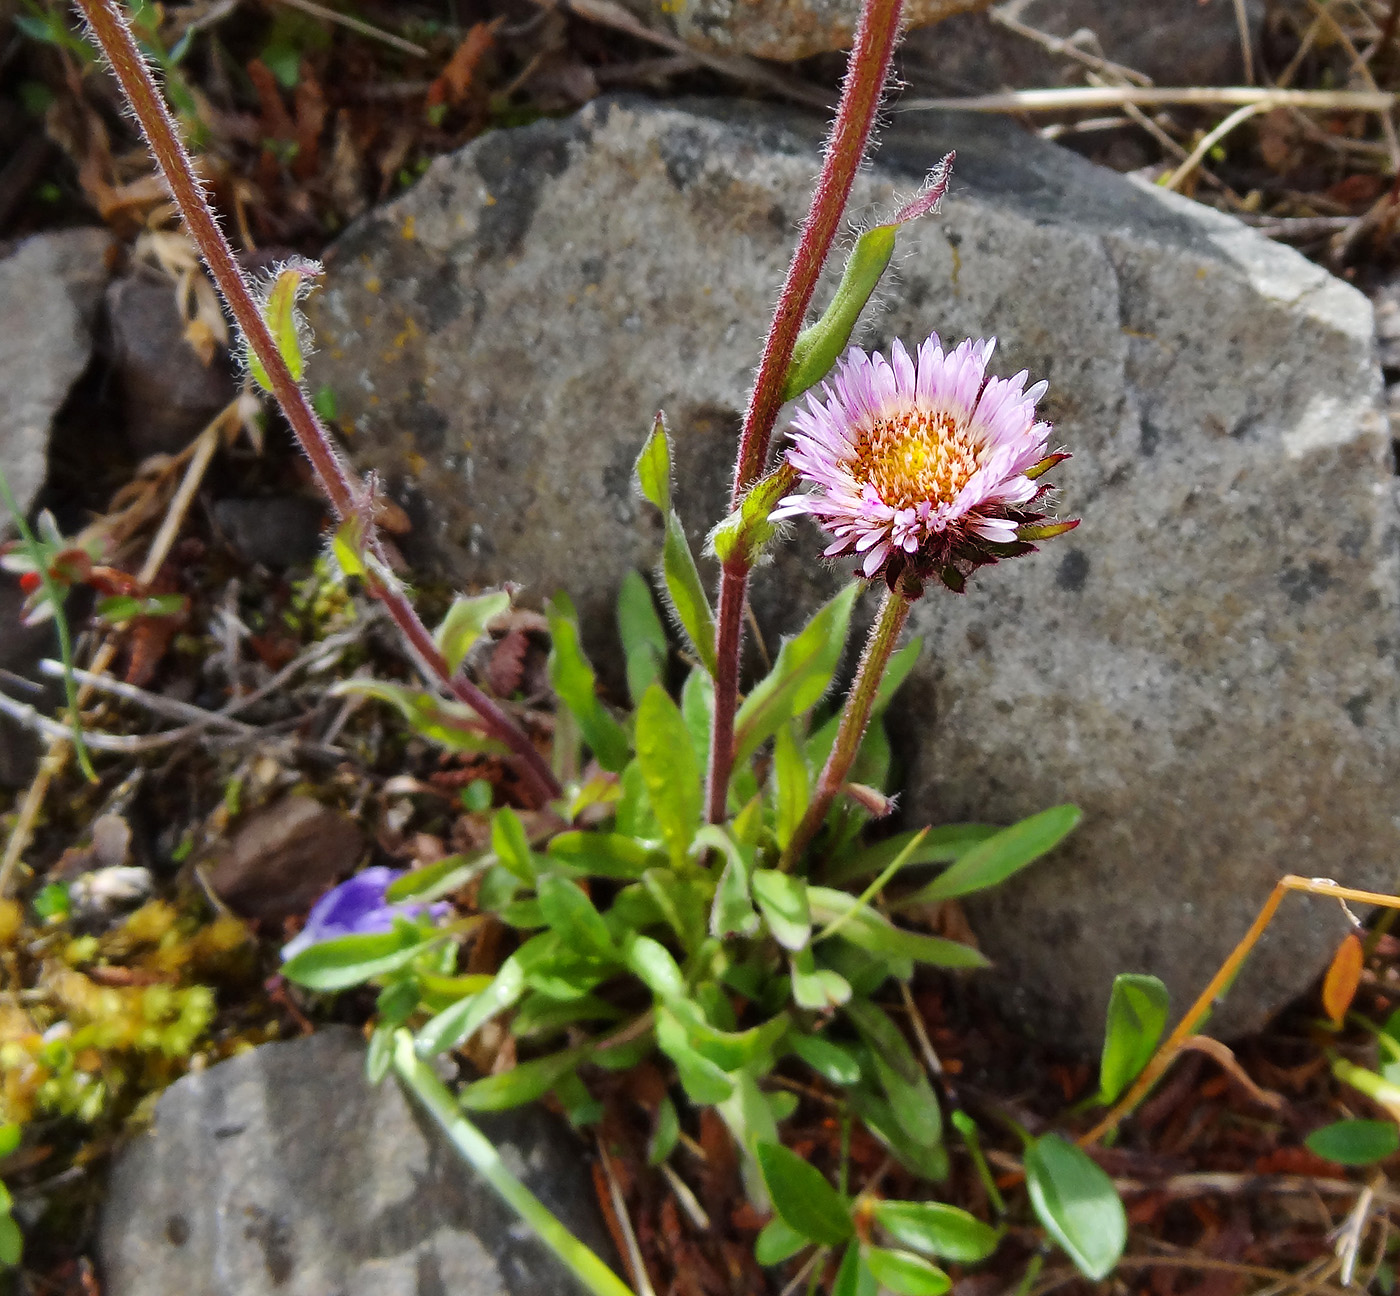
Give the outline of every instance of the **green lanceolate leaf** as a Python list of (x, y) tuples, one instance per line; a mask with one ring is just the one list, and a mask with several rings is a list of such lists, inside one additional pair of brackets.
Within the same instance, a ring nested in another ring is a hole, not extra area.
[(1138, 1075), (1150, 1060), (1167, 1022), (1169, 1002), (1167, 989), (1157, 977), (1139, 974), (1120, 974), (1114, 980), (1107, 1016), (1106, 1034), (1101, 1058), (1099, 1103), (1111, 1104)]
[(328, 690), (333, 696), (354, 695), (371, 697), (394, 706), (415, 731), (424, 737), (450, 750), (482, 754), (507, 754), (504, 745), (486, 735), (475, 712), (460, 702), (449, 700), (416, 688), (388, 681), (358, 677), (338, 682)]
[(1125, 1211), (1109, 1176), (1079, 1148), (1052, 1132), (1039, 1138), (1027, 1150), (1024, 1161), (1030, 1199), (1039, 1221), (1084, 1275), (1095, 1282), (1104, 1278), (1112, 1271), (1123, 1251), (1128, 1232)]
[(791, 960), (791, 978), (793, 1002), (799, 1007), (810, 1011), (828, 1012), (850, 1001), (852, 994), (851, 985), (842, 975), (831, 969), (817, 967), (812, 950), (808, 947), (794, 953)]
[(687, 677), (681, 693), (681, 708), (696, 756), (702, 769), (708, 766), (710, 734), (713, 722), (714, 694), (714, 682), (710, 675), (703, 671), (691, 671)]
[(849, 1204), (830, 1184), (820, 1170), (780, 1144), (760, 1141), (756, 1153), (763, 1179), (776, 1212), (788, 1227), (809, 1240), (828, 1246), (837, 1245), (853, 1235), (853, 1227)]
[(389, 932), (365, 935), (352, 935), (316, 943), (303, 950), (283, 965), (282, 974), (290, 981), (313, 990), (325, 992), (343, 989), (402, 968), (444, 938), (440, 934), (424, 939), (420, 930), (410, 925), (402, 925)]
[(581, 649), (576, 614), (572, 603), (562, 592), (546, 605), (552, 643), (549, 659), (549, 677), (556, 693), (576, 719), (584, 738), (601, 767), (611, 771), (620, 771), (628, 761), (627, 734), (606, 709), (595, 693), (596, 676)]
[(734, 1081), (722, 1067), (693, 1047), (684, 1023), (666, 1007), (657, 1007), (655, 1017), (656, 1043), (675, 1065), (682, 1086), (693, 1102), (703, 1105), (714, 1105), (730, 1097), (734, 1090)]
[(787, 1037), (787, 1047), (824, 1079), (833, 1084), (844, 1087), (857, 1083), (861, 1077), (860, 1063), (849, 1050), (838, 1044), (818, 1036), (798, 1034), (794, 1032)]
[(732, 935), (752, 936), (758, 931), (759, 919), (752, 902), (750, 888), (753, 869), (753, 850), (736, 842), (725, 829), (717, 825), (704, 825), (695, 836), (695, 847), (700, 850), (718, 850), (725, 856), (725, 865), (717, 884), (710, 914), (709, 934), (719, 940)]
[(843, 1009), (868, 1045), (872, 1064), (887, 1098), (896, 1121), (910, 1139), (921, 1148), (934, 1149), (942, 1145), (942, 1118), (937, 1098), (925, 1072), (901, 1033), (880, 1008), (864, 999), (854, 999)]
[[(952, 824), (923, 830), (923, 838), (910, 855), (904, 867), (954, 862), (971, 849), (1001, 831), (995, 826), (979, 824)], [(834, 886), (879, 874), (919, 837), (920, 833), (911, 831), (894, 835), (870, 846), (858, 848), (833, 862), (824, 872), (822, 881)]]
[(861, 1252), (864, 1262), (880, 1286), (900, 1296), (943, 1296), (952, 1286), (949, 1276), (922, 1257), (910, 1252), (866, 1245)]
[(467, 997), (434, 1016), (418, 1031), (414, 1041), (419, 1057), (427, 1058), (457, 1047), (495, 1016), (513, 1006), (526, 991), (526, 982), (521, 956), (526, 946), (504, 961), (488, 987), (481, 993)]
[(744, 766), (761, 744), (773, 736), (781, 725), (812, 707), (827, 691), (840, 660), (859, 586), (854, 582), (823, 606), (800, 633), (783, 643), (772, 670), (750, 693), (736, 715), (736, 765)]
[(606, 923), (578, 884), (555, 875), (546, 875), (539, 878), (536, 889), (542, 913), (547, 924), (575, 951), (604, 959), (616, 958), (618, 953)]
[(1400, 1150), (1400, 1132), (1394, 1122), (1373, 1120), (1349, 1119), (1335, 1122), (1314, 1131), (1305, 1138), (1305, 1144), (1310, 1151), (1328, 1161), (1347, 1166), (1366, 1166), (1385, 1160)]
[(711, 533), (707, 547), (722, 564), (738, 559), (748, 570), (757, 565), (767, 545), (779, 530), (779, 525), (769, 520), (771, 513), (797, 482), (797, 471), (785, 462), (757, 482), (745, 494), (738, 505)]
[(662, 572), (665, 588), (671, 607), (705, 670), (713, 677), (717, 668), (717, 656), (714, 617), (693, 555), (678, 514), (672, 509), (666, 516), (662, 558)]
[(492, 848), (500, 864), (527, 885), (532, 884), (535, 878), (534, 859), (524, 827), (516, 813), (508, 807), (503, 807), (493, 815), (491, 833)]
[(783, 401), (792, 400), (823, 379), (845, 349), (858, 319), (889, 263), (895, 247), (898, 226), (886, 224), (868, 230), (860, 236), (848, 259), (836, 294), (822, 317), (799, 335), (785, 380)]
[(864, 1262), (862, 1254), (864, 1249), (859, 1240), (852, 1240), (847, 1247), (831, 1290), (831, 1296), (879, 1296), (878, 1285), (874, 1276)]
[(963, 1210), (943, 1203), (927, 1202), (881, 1201), (873, 1206), (873, 1217), (885, 1233), (905, 1247), (959, 1263), (976, 1263), (988, 1257), (995, 1251), (1002, 1233)]
[(623, 942), (623, 955), (628, 967), (652, 992), (661, 1001), (685, 998), (687, 984), (679, 966), (664, 945), (648, 936), (633, 934)]
[(848, 893), (830, 888), (808, 886), (808, 898), (814, 920), (828, 925), (816, 935), (819, 941), (839, 933), (843, 939), (869, 952), (889, 958), (908, 959), (943, 967), (982, 968), (990, 966), (989, 961), (976, 949), (958, 942), (897, 928), (880, 914)]
[(780, 945), (790, 950), (800, 950), (808, 944), (811, 932), (811, 914), (808, 902), (806, 883), (801, 879), (774, 869), (761, 869), (754, 872), (751, 881), (753, 897), (768, 928)]
[(634, 570), (629, 570), (623, 578), (619, 592), (617, 612), (618, 628), (624, 651), (629, 692), (634, 704), (638, 704), (649, 687), (661, 679), (667, 658), (668, 646), (664, 627), (657, 612), (651, 592), (642, 576)]
[(775, 736), (773, 771), (773, 779), (775, 794), (775, 833), (780, 849), (786, 849), (806, 810), (811, 794), (811, 774), (791, 721), (779, 727)]
[(667, 1160), (679, 1141), (680, 1129), (679, 1119), (675, 1106), (668, 1096), (663, 1096), (658, 1106), (656, 1123), (649, 1141), (647, 1159), (650, 1166), (658, 1166)]
[(664, 515), (671, 511), (671, 466), (672, 460), (669, 437), (663, 413), (657, 412), (651, 431), (636, 462), (634, 471), (638, 485), (644, 497)]
[(445, 618), (434, 632), (434, 639), (447, 664), (449, 672), (455, 672), (473, 646), (485, 632), (489, 623), (509, 610), (511, 605), (511, 595), (505, 591), (494, 591), (473, 596), (458, 596), (453, 602)]
[(659, 684), (652, 684), (642, 698), (637, 710), (635, 726), (636, 759), (641, 769), (654, 815), (669, 849), (673, 867), (683, 868), (700, 823), (702, 812), (702, 774), (682, 712)]
[(630, 835), (584, 831), (570, 831), (554, 837), (548, 844), (548, 854), (568, 866), (589, 874), (626, 880), (640, 878), (649, 868), (667, 863), (667, 857), (657, 844), (641, 841)]
[(511, 1109), (539, 1099), (549, 1092), (567, 1075), (571, 1073), (589, 1050), (585, 1047), (567, 1050), (542, 1058), (520, 1064), (508, 1071), (487, 1076), (468, 1085), (459, 1095), (459, 1104), (467, 1111), (499, 1111)]
[[(300, 382), (304, 374), (303, 340), (307, 332), (307, 327), (298, 307), (298, 301), (305, 294), (309, 281), (321, 275), (321, 266), (297, 257), (281, 269), (272, 282), (262, 306), (262, 314), (282, 359), (289, 369), (294, 380)], [(270, 377), (256, 354), (249, 347), (248, 354), (249, 370), (255, 381), (265, 390), (271, 392), (273, 387)]]
[(409, 900), (427, 902), (459, 890), (490, 866), (491, 857), (479, 853), (472, 855), (456, 855), (448, 856), (431, 865), (410, 871), (390, 884), (385, 893), (386, 900), (393, 904)]
[(933, 881), (900, 901), (901, 905), (928, 903), (959, 897), (997, 885), (1038, 859), (1059, 844), (1079, 823), (1083, 813), (1074, 805), (1061, 805), (1041, 812), (1003, 830), (962, 855), (955, 864)]
[(18, 1267), (23, 1251), (23, 1237), (17, 1224), (7, 1212), (0, 1215), (0, 1266)]

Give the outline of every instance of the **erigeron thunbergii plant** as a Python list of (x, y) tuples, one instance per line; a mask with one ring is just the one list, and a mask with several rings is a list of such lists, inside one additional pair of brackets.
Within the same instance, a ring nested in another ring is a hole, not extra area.
[[(419, 730), (452, 747), (503, 752), (521, 772), (535, 832), (508, 806), (494, 811), (489, 848), (398, 877), (363, 874), (320, 903), (283, 967), (287, 978), (320, 992), (370, 982), (381, 989), (368, 1063), (376, 1078), (395, 1070), (475, 1165), (597, 1293), (628, 1290), (509, 1174), (464, 1115), (552, 1095), (579, 1125), (598, 1118), (588, 1076), (662, 1054), (673, 1076), (672, 1097), (715, 1109), (733, 1134), (752, 1203), (775, 1214), (757, 1244), (766, 1265), (808, 1251), (814, 1276), (836, 1251), (834, 1292), (944, 1292), (950, 1281), (934, 1260), (978, 1261), (995, 1249), (1001, 1230), (947, 1204), (880, 1201), (873, 1187), (852, 1199), (783, 1145), (781, 1125), (796, 1100), (769, 1081), (781, 1068), (808, 1067), (901, 1166), (935, 1184), (948, 1172), (944, 1114), (920, 1057), (882, 1003), (923, 964), (954, 969), (985, 964), (974, 948), (900, 925), (900, 913), (1000, 883), (1054, 846), (1078, 821), (1077, 809), (1061, 805), (1005, 830), (969, 823), (863, 842), (862, 829), (888, 810), (889, 750), (878, 721), (920, 650), (896, 645), (911, 603), (932, 583), (959, 590), (976, 568), (1025, 553), (1075, 524), (1046, 519), (1042, 475), (1060, 459), (1034, 411), (1045, 385), (987, 376), (991, 342), (892, 344), (887, 356), (846, 350), (854, 325), (890, 260), (900, 226), (934, 210), (948, 187), (951, 154), (910, 204), (857, 239), (829, 310), (803, 327), (871, 131), (899, 28), (901, 0), (866, 0), (816, 190), (766, 340), (741, 434), (730, 512), (710, 537), (722, 574), (714, 611), (672, 504), (672, 450), (660, 415), (637, 460), (637, 486), (666, 524), (659, 580), (696, 665), (673, 698), (667, 634), (647, 584), (635, 574), (622, 587), (618, 616), (633, 710), (622, 715), (601, 700), (566, 596), (548, 605), (556, 726), (548, 758), (462, 666), (474, 642), (510, 604), (504, 592), (459, 599), (435, 635), (426, 628), (382, 557), (372, 488), (349, 473), (303, 391), (297, 301), (310, 267), (298, 261), (258, 292), (240, 273), (116, 0), (79, 0), (244, 338), (252, 377), (276, 396), (340, 519), (332, 546), (343, 567), (386, 604), (429, 686), (354, 685), (399, 706)], [(857, 577), (781, 647), (768, 673), (741, 696), (739, 663), (747, 580), (786, 517), (812, 516), (832, 535), (826, 556), (856, 555)], [(1046, 1228), (1091, 1277), (1110, 1270), (1124, 1242), (1124, 1215), (1104, 1174), (1053, 1133), (1026, 1143), (1030, 1199)], [(451, 1094), (430, 1065), (491, 1023), (507, 1025), (522, 1061)], [(826, 710), (857, 598), (874, 581), (887, 591), (844, 706)], [(509, 952), (493, 975), (459, 975), (459, 949), (489, 922), (510, 934)], [(1116, 1077), (1156, 1038), (1132, 999), (1111, 1060)], [(770, 442), (783, 404), (805, 394), (784, 460), (770, 465)], [(659, 1112), (651, 1155), (666, 1159), (685, 1120), (670, 1097)], [(441, 900), (472, 888), (477, 913), (449, 919)], [(985, 1171), (970, 1121), (953, 1113), (969, 1155)], [(933, 865), (947, 869), (911, 886), (899, 875)]]

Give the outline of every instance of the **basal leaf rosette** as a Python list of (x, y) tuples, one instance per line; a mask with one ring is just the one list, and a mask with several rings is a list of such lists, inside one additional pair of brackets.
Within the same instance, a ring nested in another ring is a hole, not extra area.
[(970, 339), (945, 352), (934, 332), (910, 355), (901, 341), (893, 341), (889, 359), (851, 347), (822, 387), (793, 417), (787, 460), (815, 490), (783, 498), (771, 516), (774, 520), (810, 515), (833, 537), (823, 556), (857, 555), (862, 575), (914, 593), (932, 576), (959, 593), (973, 569), (1034, 550), (1034, 543), (1071, 530), (1078, 522), (1051, 519), (1044, 505), (1050, 488), (1038, 480), (1067, 454), (1046, 452), (1052, 426), (1036, 419), (1036, 406), (1048, 388), (1043, 381), (1026, 389), (1026, 371), (1007, 379), (986, 376), (995, 341)]

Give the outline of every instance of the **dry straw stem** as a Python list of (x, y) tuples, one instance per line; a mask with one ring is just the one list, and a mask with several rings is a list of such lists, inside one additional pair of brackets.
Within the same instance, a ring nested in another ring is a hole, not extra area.
[(269, 378), (278, 403), (339, 519), (363, 518), (365, 541), (380, 573), (368, 586), (389, 611), (412, 658), (426, 677), (475, 711), (487, 732), (509, 749), (532, 796), (541, 806), (562, 792), (546, 761), (506, 710), (462, 674), (453, 674), (403, 589), (392, 576), (370, 514), (373, 506), (364, 485), (348, 470), (300, 384), (294, 378), (217, 221), (147, 61), (142, 56), (118, 0), (74, 0), (89, 22), (91, 35), (103, 51), (178, 206), (185, 225), (250, 348)]
[(1010, 91), (966, 98), (928, 98), (907, 100), (897, 106), (899, 112), (949, 110), (995, 113), (1101, 110), (1129, 105), (1141, 107), (1178, 106), (1234, 106), (1259, 105), (1264, 109), (1279, 107), (1323, 111), (1388, 112), (1400, 105), (1400, 94), (1378, 90), (1348, 91), (1285, 89), (1261, 87), (1183, 87), (1091, 86)]
[(359, 34), (418, 58), (429, 58), (430, 51), (415, 43), (361, 20), (309, 0), (277, 0), (277, 2), (299, 10), (309, 15), (344, 27)]

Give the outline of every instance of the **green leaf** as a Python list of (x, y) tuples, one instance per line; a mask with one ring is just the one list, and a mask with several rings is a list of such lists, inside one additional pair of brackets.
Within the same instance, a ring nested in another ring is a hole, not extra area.
[(703, 796), (702, 775), (682, 713), (659, 684), (652, 684), (642, 698), (637, 710), (635, 733), (636, 758), (646, 784), (652, 810), (669, 849), (672, 865), (682, 869), (701, 821)]
[(1304, 1142), (1310, 1151), (1328, 1161), (1345, 1166), (1366, 1166), (1385, 1160), (1400, 1150), (1400, 1132), (1393, 1121), (1346, 1119), (1321, 1127), (1307, 1136)]
[(455, 672), (479, 638), (484, 634), (489, 623), (509, 610), (511, 605), (511, 595), (504, 591), (494, 591), (473, 596), (459, 596), (455, 598), (444, 619), (434, 633), (434, 641), (447, 663), (449, 673)]
[(864, 1262), (862, 1254), (864, 1249), (858, 1240), (852, 1240), (844, 1254), (831, 1291), (831, 1296), (879, 1296), (877, 1283), (873, 1275)]
[(982, 1261), (994, 1252), (1000, 1240), (1000, 1232), (965, 1211), (950, 1205), (931, 1202), (883, 1201), (875, 1203), (873, 1212), (876, 1223), (891, 1237), (906, 1247), (956, 1262), (968, 1264)]
[(712, 677), (717, 669), (714, 617), (693, 555), (678, 514), (672, 509), (666, 516), (662, 558), (662, 573), (666, 592), (671, 608), (705, 669)]
[(949, 1160), (946, 1148), (941, 1144), (935, 1147), (924, 1147), (911, 1140), (896, 1118), (887, 1100), (870, 1087), (862, 1085), (850, 1089), (847, 1096), (850, 1107), (868, 1130), (881, 1142), (897, 1162), (919, 1179), (941, 1181), (948, 1176)]
[(804, 1237), (824, 1245), (835, 1246), (852, 1236), (853, 1226), (848, 1203), (829, 1183), (818, 1169), (778, 1143), (759, 1142), (756, 1151), (764, 1182), (778, 1216), (793, 1230)]
[(556, 1000), (545, 994), (533, 993), (522, 1002), (512, 1018), (510, 1029), (513, 1036), (525, 1039), (543, 1038), (556, 1033), (569, 1026), (585, 1022), (611, 1022), (621, 1020), (624, 1014), (620, 1009), (590, 993), (564, 1000)]
[(955, 968), (985, 968), (991, 964), (978, 950), (958, 942), (897, 928), (876, 911), (845, 892), (823, 887), (808, 887), (808, 897), (814, 920), (829, 924), (817, 936), (816, 940), (823, 940), (839, 931), (841, 937), (865, 950), (887, 957), (906, 958), (939, 966)]
[(808, 1238), (792, 1228), (779, 1216), (775, 1216), (760, 1232), (755, 1242), (754, 1256), (759, 1264), (766, 1267), (781, 1264), (810, 1244)]
[(642, 576), (630, 568), (623, 576), (618, 596), (617, 619), (626, 662), (626, 670), (630, 696), (635, 704), (639, 704), (648, 688), (661, 679), (667, 658), (668, 645), (664, 627), (658, 615), (651, 592)]
[[(281, 356), (295, 381), (300, 382), (304, 374), (303, 340), (307, 333), (305, 322), (297, 304), (309, 286), (308, 282), (321, 274), (321, 266), (297, 257), (278, 272), (264, 298), (261, 312)], [(258, 356), (249, 347), (248, 358), (249, 371), (256, 382), (265, 390), (270, 392), (274, 389), (270, 378)]]
[(595, 692), (596, 675), (581, 649), (575, 610), (567, 596), (561, 593), (545, 605), (552, 641), (548, 667), (550, 681), (558, 697), (574, 716), (584, 737), (600, 766), (611, 771), (620, 771), (629, 760), (627, 734), (601, 703)]
[(795, 953), (791, 961), (791, 974), (793, 1001), (801, 1008), (813, 1011), (825, 1012), (849, 1002), (852, 992), (850, 984), (835, 970), (817, 967), (812, 951), (809, 946)]
[(523, 824), (514, 811), (508, 807), (502, 807), (492, 816), (491, 839), (492, 849), (499, 863), (527, 886), (535, 881), (534, 859)]
[(646, 935), (634, 934), (623, 942), (623, 954), (628, 967), (652, 992), (661, 1001), (684, 998), (686, 994), (686, 983), (679, 966), (663, 944)]
[(0, 1214), (0, 1266), (17, 1267), (22, 1257), (23, 1239), (19, 1227), (9, 1214)]
[(551, 839), (547, 849), (549, 855), (564, 864), (588, 874), (625, 880), (639, 878), (649, 868), (667, 863), (667, 856), (655, 846), (628, 835), (587, 831), (568, 831)]
[(857, 241), (849, 256), (838, 288), (830, 304), (819, 320), (802, 331), (797, 340), (785, 379), (782, 399), (786, 402), (799, 396), (824, 378), (845, 349), (859, 317), (890, 261), (894, 250), (898, 225), (886, 224), (867, 229)]
[(440, 934), (424, 939), (417, 928), (403, 923), (390, 932), (365, 935), (352, 935), (319, 942), (299, 952), (282, 966), (282, 975), (296, 984), (321, 992), (340, 990), (402, 968), (444, 938)]
[(491, 865), (491, 856), (479, 854), (472, 855), (450, 855), (431, 865), (410, 871), (390, 884), (385, 892), (385, 899), (391, 903), (399, 903), (410, 900), (422, 903), (431, 901), (460, 889)]
[(897, 1122), (913, 1142), (921, 1148), (932, 1149), (942, 1145), (942, 1118), (937, 1098), (925, 1072), (901, 1033), (880, 1008), (862, 999), (854, 999), (843, 1009), (868, 1044), (872, 1064)]
[(737, 558), (748, 570), (757, 565), (767, 545), (778, 532), (778, 524), (769, 520), (773, 511), (797, 482), (797, 471), (784, 461), (780, 466), (756, 482), (746, 491), (739, 504), (710, 534), (707, 549), (723, 564)]
[(489, 986), (479, 994), (464, 998), (433, 1017), (416, 1033), (415, 1048), (420, 1057), (427, 1058), (456, 1047), (465, 1041), (490, 1020), (516, 1003), (525, 992), (526, 986), (521, 956), (526, 946), (504, 961)]
[(1099, 1103), (1111, 1104), (1136, 1077), (1150, 1060), (1167, 1022), (1169, 999), (1166, 987), (1158, 978), (1149, 975), (1123, 973), (1115, 977), (1107, 1013), (1107, 1025), (1101, 1060)]
[(775, 834), (780, 849), (786, 849), (803, 817), (811, 795), (811, 777), (802, 748), (797, 739), (793, 722), (779, 726), (775, 738), (773, 772), (776, 817)]
[(658, 411), (651, 431), (635, 464), (635, 476), (643, 496), (664, 515), (669, 513), (671, 505), (671, 453), (669, 435), (663, 415)]
[(838, 1044), (818, 1036), (793, 1033), (789, 1034), (787, 1041), (788, 1048), (799, 1057), (819, 1075), (829, 1083), (844, 1087), (857, 1083), (861, 1077), (860, 1063), (847, 1049)]
[(872, 1275), (881, 1286), (901, 1296), (941, 1296), (951, 1288), (951, 1279), (944, 1272), (921, 1257), (910, 1252), (893, 1250), (875, 1246), (865, 1246), (863, 1250), (863, 1258)]
[(22, 1138), (22, 1128), (19, 1123), (12, 1122), (0, 1126), (0, 1160), (7, 1158), (15, 1153), (20, 1146)]
[(1042, 1225), (1086, 1277), (1097, 1282), (1109, 1275), (1121, 1256), (1128, 1235), (1125, 1210), (1108, 1175), (1080, 1149), (1052, 1132), (1036, 1140), (1027, 1150), (1024, 1162), (1030, 1201)]
[[(924, 829), (924, 838), (906, 862), (906, 867), (938, 863), (950, 863), (1002, 830), (994, 826), (969, 823), (946, 825)], [(823, 881), (835, 886), (878, 874), (920, 835), (912, 831), (894, 835), (872, 845), (860, 848), (834, 862), (823, 874)]]
[(899, 902), (901, 906), (928, 903), (963, 896), (1001, 883), (1057, 846), (1081, 820), (1082, 812), (1074, 805), (1060, 805), (1039, 813), (1005, 829), (966, 853), (942, 875)]
[(721, 1066), (692, 1047), (685, 1025), (677, 1016), (665, 1007), (656, 1009), (656, 1039), (658, 1045), (674, 1063), (682, 1086), (693, 1102), (702, 1105), (715, 1105), (730, 1097), (734, 1090), (734, 1082)]
[(657, 905), (666, 921), (680, 939), (686, 951), (693, 952), (707, 936), (708, 916), (713, 899), (712, 882), (706, 877), (680, 877), (671, 869), (650, 869), (641, 877), (642, 884)]
[(736, 765), (745, 765), (761, 744), (771, 738), (784, 723), (812, 707), (828, 690), (842, 654), (859, 585), (854, 582), (823, 606), (800, 633), (784, 642), (771, 671), (749, 694), (736, 715)]
[(588, 1051), (587, 1047), (567, 1050), (545, 1057), (519, 1064), (510, 1070), (484, 1077), (466, 1086), (459, 1095), (459, 1104), (467, 1111), (501, 1111), (521, 1106), (544, 1096), (566, 1075), (574, 1070), (580, 1060)]
[(768, 928), (780, 945), (790, 950), (799, 950), (807, 946), (811, 933), (811, 913), (809, 909), (806, 884), (803, 880), (774, 869), (762, 869), (754, 871), (751, 882), (753, 896)]
[(542, 913), (547, 923), (571, 949), (605, 959), (615, 959), (618, 953), (605, 921), (579, 886), (557, 875), (546, 875), (539, 878), (536, 889)]
[(757, 932), (760, 921), (751, 901), (750, 882), (753, 870), (753, 849), (738, 844), (725, 829), (717, 825), (704, 825), (695, 836), (695, 847), (702, 849), (718, 849), (725, 856), (726, 862), (716, 887), (709, 920), (710, 935), (718, 939), (737, 934), (747, 937)]
[(681, 708), (698, 762), (703, 769), (707, 766), (711, 731), (713, 723), (714, 693), (714, 683), (710, 675), (702, 670), (693, 670), (688, 675), (682, 689)]
[(663, 1096), (658, 1106), (656, 1123), (648, 1144), (648, 1164), (654, 1167), (658, 1166), (667, 1160), (679, 1141), (680, 1129), (679, 1118), (675, 1107), (669, 1096)]

